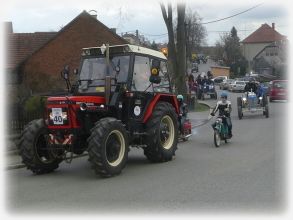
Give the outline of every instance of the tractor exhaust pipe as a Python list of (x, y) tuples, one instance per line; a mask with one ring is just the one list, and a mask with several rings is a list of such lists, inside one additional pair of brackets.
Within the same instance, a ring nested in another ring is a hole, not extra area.
[(107, 65), (105, 81), (105, 97), (106, 105), (108, 105), (110, 101), (111, 85), (110, 67), (110, 59), (109, 48), (109, 44), (106, 44), (106, 63)]

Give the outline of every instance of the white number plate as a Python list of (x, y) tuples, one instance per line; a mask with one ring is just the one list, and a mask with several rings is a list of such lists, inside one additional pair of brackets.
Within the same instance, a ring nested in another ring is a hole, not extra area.
[(63, 124), (62, 112), (62, 108), (52, 108), (53, 123), (57, 125)]

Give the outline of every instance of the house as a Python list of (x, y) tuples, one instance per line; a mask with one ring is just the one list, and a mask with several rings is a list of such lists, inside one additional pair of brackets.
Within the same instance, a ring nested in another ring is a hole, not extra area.
[(22, 65), (27, 58), (36, 51), (47, 42), (55, 36), (57, 32), (46, 32), (24, 33), (13, 33), (13, 29), (12, 22), (5, 22), (5, 32), (7, 36), (7, 61), (5, 67), (5, 71), (7, 75), (7, 84), (18, 84), (21, 82), (20, 73), (19, 75)]
[(111, 45), (128, 43), (125, 40), (103, 24), (87, 12), (85, 10), (80, 14), (58, 32), (12, 33), (7, 33), (8, 49), (7, 47), (8, 60), (6, 66), (6, 73), (9, 74), (13, 72), (17, 75), (18, 80), (10, 80), (14, 83), (24, 84), (33, 94), (38, 93), (43, 93), (51, 91), (63, 91), (66, 87), (64, 81), (61, 79), (60, 74), (65, 65), (69, 65), (72, 74), (71, 79), (73, 79), (73, 69), (79, 68), (81, 53), (82, 48), (102, 45), (104, 43), (108, 43)]
[(260, 28), (259, 28), (247, 37), (241, 42), (242, 44), (242, 51), (244, 56), (248, 62), (249, 68), (251, 70), (253, 66), (253, 60), (255, 56), (267, 46), (275, 42), (286, 40), (286, 37), (275, 30), (275, 23), (272, 23), (272, 26), (268, 26), (270, 25), (266, 24), (262, 24)]
[(266, 76), (275, 76), (283, 78), (287, 68), (287, 55), (288, 41), (286, 40), (282, 40), (280, 41), (274, 42), (263, 48), (253, 59), (253, 68), (258, 74)]
[(129, 33), (127, 33), (126, 31), (126, 33), (122, 35), (122, 38), (126, 40), (129, 44), (136, 45), (140, 45), (140, 41), (137, 33), (136, 35)]
[(144, 35), (141, 34), (140, 35), (138, 29), (137, 31), (136, 29), (135, 34), (129, 33), (125, 32), (127, 33), (122, 34), (122, 38), (123, 38), (130, 44), (134, 45), (138, 45), (151, 48), (151, 42), (147, 39), (146, 38)]

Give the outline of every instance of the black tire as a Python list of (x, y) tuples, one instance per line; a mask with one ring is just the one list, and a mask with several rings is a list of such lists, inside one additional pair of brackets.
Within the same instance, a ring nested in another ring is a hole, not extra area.
[(238, 116), (239, 120), (241, 120), (243, 116), (242, 107), (242, 101), (241, 97), (237, 97), (237, 102)]
[(24, 129), (21, 135), (20, 141), (18, 146), (19, 148), (19, 153), (22, 158), (22, 162), (26, 165), (27, 169), (31, 170), (34, 174), (42, 174), (51, 172), (58, 168), (59, 164), (63, 159), (60, 156), (60, 152), (54, 152), (48, 148), (48, 145), (46, 139), (46, 130), (45, 125), (43, 119), (38, 119), (30, 122)]
[(214, 99), (217, 100), (217, 91), (214, 95)]
[(266, 104), (265, 109), (265, 114), (266, 118), (269, 118), (269, 108), (268, 104)]
[(128, 157), (129, 146), (127, 133), (122, 123), (115, 118), (107, 117), (99, 120), (91, 130), (91, 134), (88, 140), (88, 145), (89, 161), (96, 174), (105, 177), (111, 177), (120, 174), (123, 168), (125, 167)]
[[(147, 138), (146, 143), (147, 147), (143, 149), (145, 155), (150, 161), (155, 162), (163, 162), (170, 161), (175, 154), (176, 149), (177, 151), (178, 135), (178, 124), (177, 115), (174, 108), (170, 103), (164, 102), (158, 102), (154, 109), (151, 117), (148, 121), (146, 125)], [(163, 143), (162, 139), (166, 139)]]
[(215, 147), (220, 147), (221, 140), (219, 132), (216, 130), (214, 132), (214, 143)]

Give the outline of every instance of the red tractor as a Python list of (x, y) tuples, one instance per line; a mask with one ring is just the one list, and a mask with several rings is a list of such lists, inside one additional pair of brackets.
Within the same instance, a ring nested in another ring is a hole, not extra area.
[[(178, 138), (187, 139), (191, 134), (191, 126), (188, 120), (182, 121), (179, 103), (170, 86), (170, 80), (167, 70), (167, 61), (165, 56), (160, 52), (138, 46), (130, 45), (104, 46), (83, 49), (80, 69), (75, 71), (78, 75), (79, 80), (70, 90), (70, 94), (60, 97), (49, 97), (47, 100), (44, 119), (32, 120), (25, 128), (19, 143), (20, 154), (25, 165), (35, 174), (47, 173), (55, 170), (62, 161), (68, 159), (68, 155), (81, 154), (87, 151), (91, 165), (96, 173), (104, 177), (109, 177), (119, 174), (126, 164), (130, 147), (142, 147), (145, 155), (151, 162), (163, 162), (171, 160), (177, 148)], [(62, 71), (68, 87), (70, 87), (68, 79), (68, 66)]]

